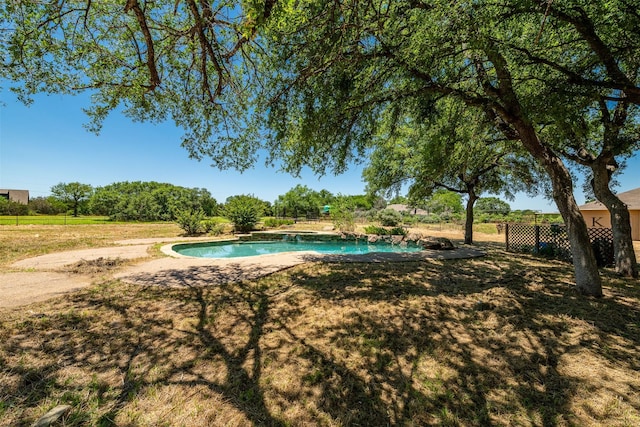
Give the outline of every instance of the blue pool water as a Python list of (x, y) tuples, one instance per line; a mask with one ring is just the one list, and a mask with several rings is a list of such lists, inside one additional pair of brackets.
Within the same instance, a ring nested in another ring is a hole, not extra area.
[(285, 252), (304, 251), (312, 251), (324, 254), (365, 254), (375, 252), (417, 252), (422, 249), (417, 246), (402, 246), (378, 243), (370, 245), (366, 242), (344, 241), (262, 241), (258, 242), (212, 242), (204, 244), (192, 244), (174, 245), (173, 250), (181, 255), (208, 258), (229, 258), (253, 256)]

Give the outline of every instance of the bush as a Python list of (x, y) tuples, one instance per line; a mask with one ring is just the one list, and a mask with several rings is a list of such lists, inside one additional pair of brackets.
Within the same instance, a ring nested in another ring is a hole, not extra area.
[(382, 235), (400, 235), (407, 236), (407, 230), (402, 227), (396, 227), (388, 229), (381, 227), (371, 225), (365, 227), (364, 230), (366, 234)]
[(364, 227), (364, 230), (366, 234), (380, 235), (387, 235), (388, 233), (387, 229), (380, 227), (372, 225), (371, 225)]
[(220, 223), (217, 219), (208, 219), (201, 221), (201, 226), (205, 233), (217, 236), (223, 233), (224, 229), (224, 224)]
[(355, 229), (355, 216), (353, 204), (349, 198), (344, 196), (338, 196), (335, 200), (330, 213), (331, 218), (335, 228), (343, 232), (353, 232)]
[(368, 221), (372, 222), (377, 221), (377, 217), (379, 210), (375, 209), (370, 209), (372, 210), (366, 211), (365, 215), (365, 219)]
[(203, 228), (203, 220), (205, 216), (204, 212), (200, 209), (201, 210), (188, 210), (178, 211), (176, 214), (176, 221), (180, 227), (184, 230), (187, 235), (193, 235), (197, 234), (201, 232)]
[(407, 235), (407, 231), (405, 228), (401, 227), (395, 227), (389, 230), (388, 229), (388, 234), (393, 235), (400, 235), (405, 236)]
[(30, 210), (34, 212), (39, 214), (50, 215), (55, 215), (66, 211), (66, 205), (52, 197), (36, 197), (30, 199), (28, 205)]
[(441, 222), (442, 221), (441, 217), (437, 214), (429, 214), (431, 215), (426, 215), (420, 216), (419, 220), (421, 223), (428, 224), (436, 224)]
[(230, 220), (234, 226), (236, 232), (248, 232), (253, 230), (260, 219), (263, 209), (263, 207), (259, 200), (254, 197), (245, 195), (235, 196), (226, 203), (224, 210), (224, 216)]
[(28, 206), (21, 203), (7, 200), (3, 198), (0, 198), (0, 215), (24, 216), (29, 214), (29, 210)]
[(402, 223), (409, 226), (414, 225), (418, 222), (418, 217), (414, 215), (405, 215), (404, 214)]
[(378, 219), (383, 226), (389, 226), (394, 227), (401, 223), (402, 219), (402, 215), (398, 212), (392, 209), (384, 209), (378, 213)]

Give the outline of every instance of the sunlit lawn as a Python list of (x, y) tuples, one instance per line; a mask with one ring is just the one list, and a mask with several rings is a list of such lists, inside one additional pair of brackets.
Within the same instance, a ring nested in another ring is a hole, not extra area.
[[(624, 280), (604, 271), (605, 297), (598, 300), (577, 296), (572, 287), (572, 268), (568, 264), (505, 253), (493, 242), (485, 259), (416, 262), (392, 264), (306, 264), (250, 283), (210, 285), (199, 280), (197, 268), (181, 276), (183, 288), (141, 287), (110, 280), (70, 295), (15, 310), (0, 311), (0, 425), (30, 425), (54, 405), (72, 405), (63, 425), (219, 426), (284, 425), (369, 426), (400, 425), (575, 425), (640, 426), (640, 303), (638, 281)], [(82, 237), (91, 240), (91, 229)], [(130, 235), (145, 234), (135, 229)]]
[(96, 224), (103, 224), (114, 223), (107, 216), (82, 216), (74, 217), (71, 215), (44, 215), (22, 216), (0, 216), (0, 225), (16, 225), (20, 226), (29, 225), (63, 225)]

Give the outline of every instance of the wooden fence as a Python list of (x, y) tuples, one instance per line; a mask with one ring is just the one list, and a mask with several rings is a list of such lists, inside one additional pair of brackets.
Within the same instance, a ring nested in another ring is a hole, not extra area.
[[(567, 233), (566, 226), (557, 224), (543, 225), (536, 225), (512, 223), (504, 226), (507, 251), (523, 253), (529, 253), (568, 261), (572, 262), (571, 245)], [(614, 255), (612, 230), (608, 228), (588, 228), (589, 234), (598, 264), (601, 267), (613, 265), (615, 261)]]

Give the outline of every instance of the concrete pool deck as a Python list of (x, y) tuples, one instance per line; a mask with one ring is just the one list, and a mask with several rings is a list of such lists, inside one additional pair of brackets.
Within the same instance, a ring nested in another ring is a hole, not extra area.
[[(0, 274), (0, 307), (16, 307), (50, 298), (88, 286), (96, 281), (95, 277), (78, 275), (70, 272), (70, 267), (83, 260), (112, 259), (120, 258), (131, 262), (112, 275), (116, 279), (133, 284), (172, 287), (199, 287), (231, 282), (252, 280), (308, 262), (403, 262), (430, 259), (457, 259), (481, 257), (486, 252), (464, 246), (451, 250), (427, 250), (411, 253), (374, 253), (359, 255), (323, 255), (313, 252), (291, 252), (242, 258), (220, 259), (195, 258), (182, 256), (152, 257), (148, 251), (156, 244), (170, 242), (176, 243), (202, 241), (206, 239), (178, 239), (152, 239), (123, 241), (117, 242), (118, 246), (53, 253), (18, 261), (11, 266), (18, 271)], [(170, 253), (169, 244), (161, 249), (166, 253)], [(99, 280), (104, 280), (105, 276), (101, 275)]]

